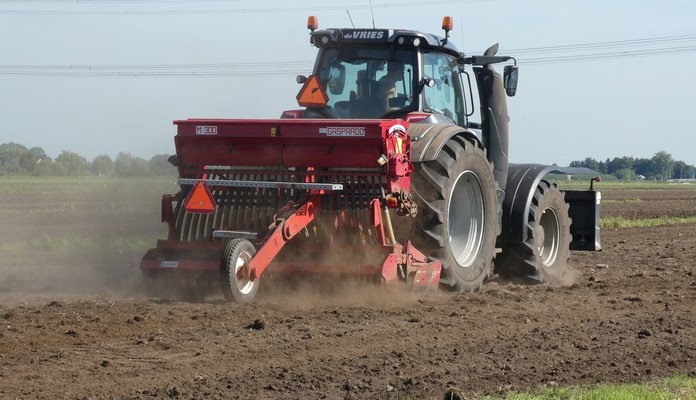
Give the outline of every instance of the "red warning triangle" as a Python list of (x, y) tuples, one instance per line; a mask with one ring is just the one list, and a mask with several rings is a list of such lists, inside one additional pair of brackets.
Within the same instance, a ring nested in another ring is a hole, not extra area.
[(312, 74), (305, 82), (296, 98), (300, 106), (305, 107), (325, 107), (328, 101), (328, 97), (317, 76)]
[(216, 208), (216, 203), (212, 195), (206, 185), (201, 181), (199, 181), (190, 192), (185, 203), (185, 208), (188, 213), (200, 213), (209, 214), (214, 212)]

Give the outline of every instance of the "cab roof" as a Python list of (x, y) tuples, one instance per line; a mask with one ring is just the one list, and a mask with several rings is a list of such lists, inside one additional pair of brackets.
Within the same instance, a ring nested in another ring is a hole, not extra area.
[(350, 28), (349, 28), (331, 28), (327, 29), (314, 31), (311, 35), (310, 42), (315, 46), (320, 47), (338, 43), (347, 44), (383, 44), (396, 45), (404, 47), (412, 46), (430, 50), (434, 50), (450, 54), (457, 57), (462, 56), (457, 48), (448, 40), (442, 44), (445, 39), (441, 36), (413, 30), (395, 29)]

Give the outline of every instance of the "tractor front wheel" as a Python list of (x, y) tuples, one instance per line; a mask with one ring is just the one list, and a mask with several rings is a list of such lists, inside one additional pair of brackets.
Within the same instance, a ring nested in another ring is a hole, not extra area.
[(424, 162), (417, 165), (411, 179), (413, 193), (418, 205), (419, 212), (415, 222), (423, 233), (414, 239), (416, 246), (430, 256), (441, 260), (443, 269), (440, 283), (457, 291), (473, 291), (480, 288), (484, 280), (490, 273), (492, 261), (495, 255), (495, 245), (497, 233), (497, 185), (494, 179), (492, 165), (487, 159), (484, 151), (475, 142), (456, 135), (446, 143), (435, 160)]
[(256, 250), (252, 243), (245, 239), (233, 239), (227, 245), (223, 253), (221, 261), (221, 284), (224, 297), (229, 301), (234, 301), (238, 303), (247, 303), (252, 301), (256, 295), (259, 287), (259, 280), (257, 279), (252, 281), (249, 276), (248, 266), (250, 261), (256, 253)]

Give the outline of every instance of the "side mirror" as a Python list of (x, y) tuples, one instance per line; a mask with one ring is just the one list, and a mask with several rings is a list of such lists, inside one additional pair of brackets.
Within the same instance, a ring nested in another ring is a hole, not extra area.
[(346, 77), (345, 74), (345, 66), (340, 64), (336, 64), (331, 66), (329, 73), (329, 78), (327, 86), (331, 94), (338, 95), (342, 94), (344, 90)]
[(423, 87), (427, 87), (431, 88), (435, 86), (436, 82), (434, 79), (430, 78), (423, 78), (420, 83), (420, 86)]
[(509, 97), (515, 96), (517, 88), (518, 78), (518, 67), (515, 65), (506, 65), (504, 68), (503, 84), (507, 94)]
[(424, 76), (418, 83), (418, 93), (420, 93), (424, 90), (425, 86), (430, 88), (434, 87), (436, 83), (434, 79), (430, 78), (425, 78)]
[(300, 84), (304, 84), (307, 80), (307, 77), (303, 75), (297, 75), (296, 78), (296, 83)]

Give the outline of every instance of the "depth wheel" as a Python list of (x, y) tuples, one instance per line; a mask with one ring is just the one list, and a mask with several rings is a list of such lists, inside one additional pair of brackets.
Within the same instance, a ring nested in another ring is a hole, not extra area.
[(503, 252), (496, 258), (496, 272), (505, 277), (520, 276), (531, 278), (535, 280), (555, 284), (560, 283), (568, 268), (567, 266), (570, 253), (569, 247), (571, 239), (570, 229), (571, 221), (568, 212), (569, 207), (564, 198), (564, 194), (554, 185), (543, 179), (536, 188), (528, 216), (526, 229), (528, 238), (525, 242), (503, 247)]
[(487, 159), (484, 151), (474, 143), (457, 136), (447, 142), (435, 160), (418, 164), (412, 175), (412, 191), (417, 202), (419, 211), (415, 224), (424, 232), (414, 240), (416, 246), (426, 254), (440, 260), (443, 266), (441, 283), (457, 291), (472, 291), (480, 289), (483, 282), (490, 274), (492, 261), (495, 255), (495, 245), (497, 233), (497, 185), (494, 179), (492, 165)]
[(247, 303), (252, 301), (256, 295), (259, 287), (259, 278), (251, 282), (248, 272), (248, 266), (250, 261), (256, 253), (256, 250), (252, 243), (245, 239), (233, 239), (227, 245), (223, 253), (221, 261), (221, 284), (224, 297), (229, 301), (234, 301), (238, 303)]

